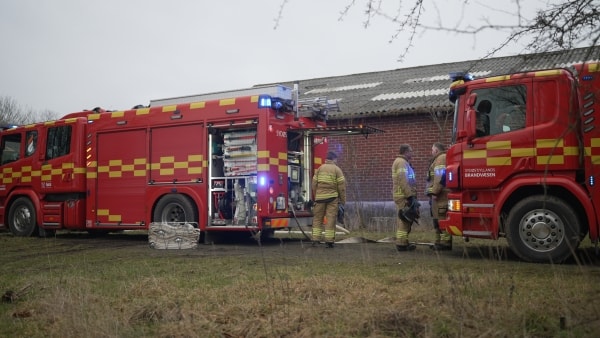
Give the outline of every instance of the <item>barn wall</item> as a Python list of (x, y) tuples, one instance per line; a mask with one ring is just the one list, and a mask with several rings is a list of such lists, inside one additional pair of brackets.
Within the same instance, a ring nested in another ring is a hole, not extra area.
[(431, 147), (434, 142), (441, 142), (448, 145), (451, 137), (452, 120), (451, 116), (439, 118), (441, 129), (429, 113), (398, 116), (375, 117), (358, 121), (341, 120), (329, 121), (328, 125), (353, 125), (362, 124), (379, 129), (384, 130), (384, 134), (369, 135), (366, 139), (362, 136), (329, 137), (329, 149), (334, 151), (339, 155), (338, 164), (344, 172), (348, 187), (347, 197), (348, 201), (386, 201), (391, 200), (392, 183), (391, 176), (391, 166), (398, 153), (400, 144), (409, 143), (413, 149), (413, 157), (411, 162), (415, 170), (417, 181), (418, 197), (421, 201), (426, 199), (424, 191), (427, 170), (431, 156)]

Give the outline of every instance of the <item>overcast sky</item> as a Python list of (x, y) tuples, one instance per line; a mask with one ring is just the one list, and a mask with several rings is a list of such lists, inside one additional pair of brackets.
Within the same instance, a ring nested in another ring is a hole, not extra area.
[[(111, 110), (129, 109), (137, 104), (147, 104), (152, 99), (244, 88), (259, 84), (352, 74), (475, 59), (485, 56), (486, 52), (501, 42), (503, 35), (487, 34), (474, 38), (443, 32), (430, 32), (416, 37), (412, 48), (402, 63), (398, 60), (406, 46), (407, 34), (390, 43), (396, 27), (382, 18), (373, 18), (370, 27), (365, 28), (364, 1), (357, 0), (340, 22), (340, 14), (353, 0), (286, 0), (278, 26), (274, 29), (283, 0), (31, 0), (0, 0), (0, 97), (11, 97), (21, 106), (37, 111), (50, 110), (62, 114), (100, 107)], [(426, 8), (423, 18), (433, 25), (440, 18), (447, 24), (470, 20), (477, 26), (482, 18), (498, 22), (515, 22), (515, 18), (486, 7), (478, 2), (470, 1), (469, 11), (462, 16), (458, 7), (464, 0), (425, 0)], [(523, 14), (531, 18), (537, 7), (545, 5), (543, 0), (528, 0)], [(515, 44), (497, 56), (519, 54), (524, 48)], [(515, 9), (513, 0), (499, 1), (503, 10)], [(392, 16), (399, 1), (389, 0), (389, 11)]]

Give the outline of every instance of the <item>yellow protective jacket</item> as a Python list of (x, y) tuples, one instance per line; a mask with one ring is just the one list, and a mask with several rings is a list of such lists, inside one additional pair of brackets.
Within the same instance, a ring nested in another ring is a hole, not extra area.
[(339, 197), (339, 203), (344, 204), (346, 203), (346, 184), (344, 175), (341, 169), (331, 160), (326, 160), (324, 164), (319, 167), (315, 173), (312, 180), (312, 190), (315, 196), (315, 201), (321, 201)]
[(393, 196), (393, 199), (396, 204), (403, 206), (407, 199), (411, 196), (417, 196), (416, 183), (416, 179), (414, 170), (408, 160), (404, 156), (400, 155), (394, 160), (392, 167)]
[(445, 152), (440, 152), (435, 156), (430, 165), (427, 178), (427, 183), (426, 194), (438, 196), (438, 195), (447, 194), (447, 190), (443, 183), (445, 180), (446, 154)]

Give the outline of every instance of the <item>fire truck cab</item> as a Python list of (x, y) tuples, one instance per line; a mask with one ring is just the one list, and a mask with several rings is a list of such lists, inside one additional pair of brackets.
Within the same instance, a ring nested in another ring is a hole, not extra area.
[(596, 63), (578, 64), (568, 69), (541, 70), (473, 80), (464, 74), (456, 74), (450, 90), (450, 98), (455, 104), (453, 135), (453, 145), (448, 149), (446, 167), (446, 185), (450, 190), (447, 218), (440, 221), (440, 226), (454, 236), (495, 239), (505, 236), (511, 249), (523, 260), (535, 262), (560, 262), (571, 256), (588, 233), (592, 242), (598, 244), (600, 211), (600, 191), (596, 183), (596, 177), (600, 172), (599, 148), (600, 142), (600, 129), (597, 115), (600, 111), (600, 65)]

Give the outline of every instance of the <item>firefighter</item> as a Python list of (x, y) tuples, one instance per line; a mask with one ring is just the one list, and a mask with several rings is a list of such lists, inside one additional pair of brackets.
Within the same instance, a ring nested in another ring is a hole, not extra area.
[(397, 251), (405, 251), (414, 250), (416, 246), (408, 241), (408, 234), (410, 233), (412, 224), (419, 215), (419, 204), (417, 200), (416, 185), (416, 180), (414, 170), (410, 163), (412, 156), (412, 149), (410, 145), (406, 144), (402, 144), (399, 150), (399, 154), (394, 161), (392, 167), (393, 199), (396, 205), (398, 214), (397, 225), (396, 238), (395, 242)]
[(426, 194), (430, 197), (431, 214), (435, 231), (435, 240), (434, 244), (431, 248), (438, 250), (452, 250), (452, 237), (448, 232), (440, 230), (439, 223), (439, 218), (446, 218), (448, 197), (448, 190), (445, 186), (446, 149), (442, 143), (434, 143), (432, 146), (432, 158), (427, 175), (427, 181)]
[[(328, 152), (325, 163), (318, 168), (313, 177), (312, 182), (312, 190), (314, 193), (314, 200), (312, 238), (313, 245), (318, 244), (324, 238), (326, 248), (333, 248), (335, 237), (336, 222), (338, 211), (338, 205), (344, 205), (346, 201), (346, 186), (344, 174), (340, 168), (336, 165), (337, 155), (333, 152)], [(326, 223), (322, 222), (326, 216)]]

